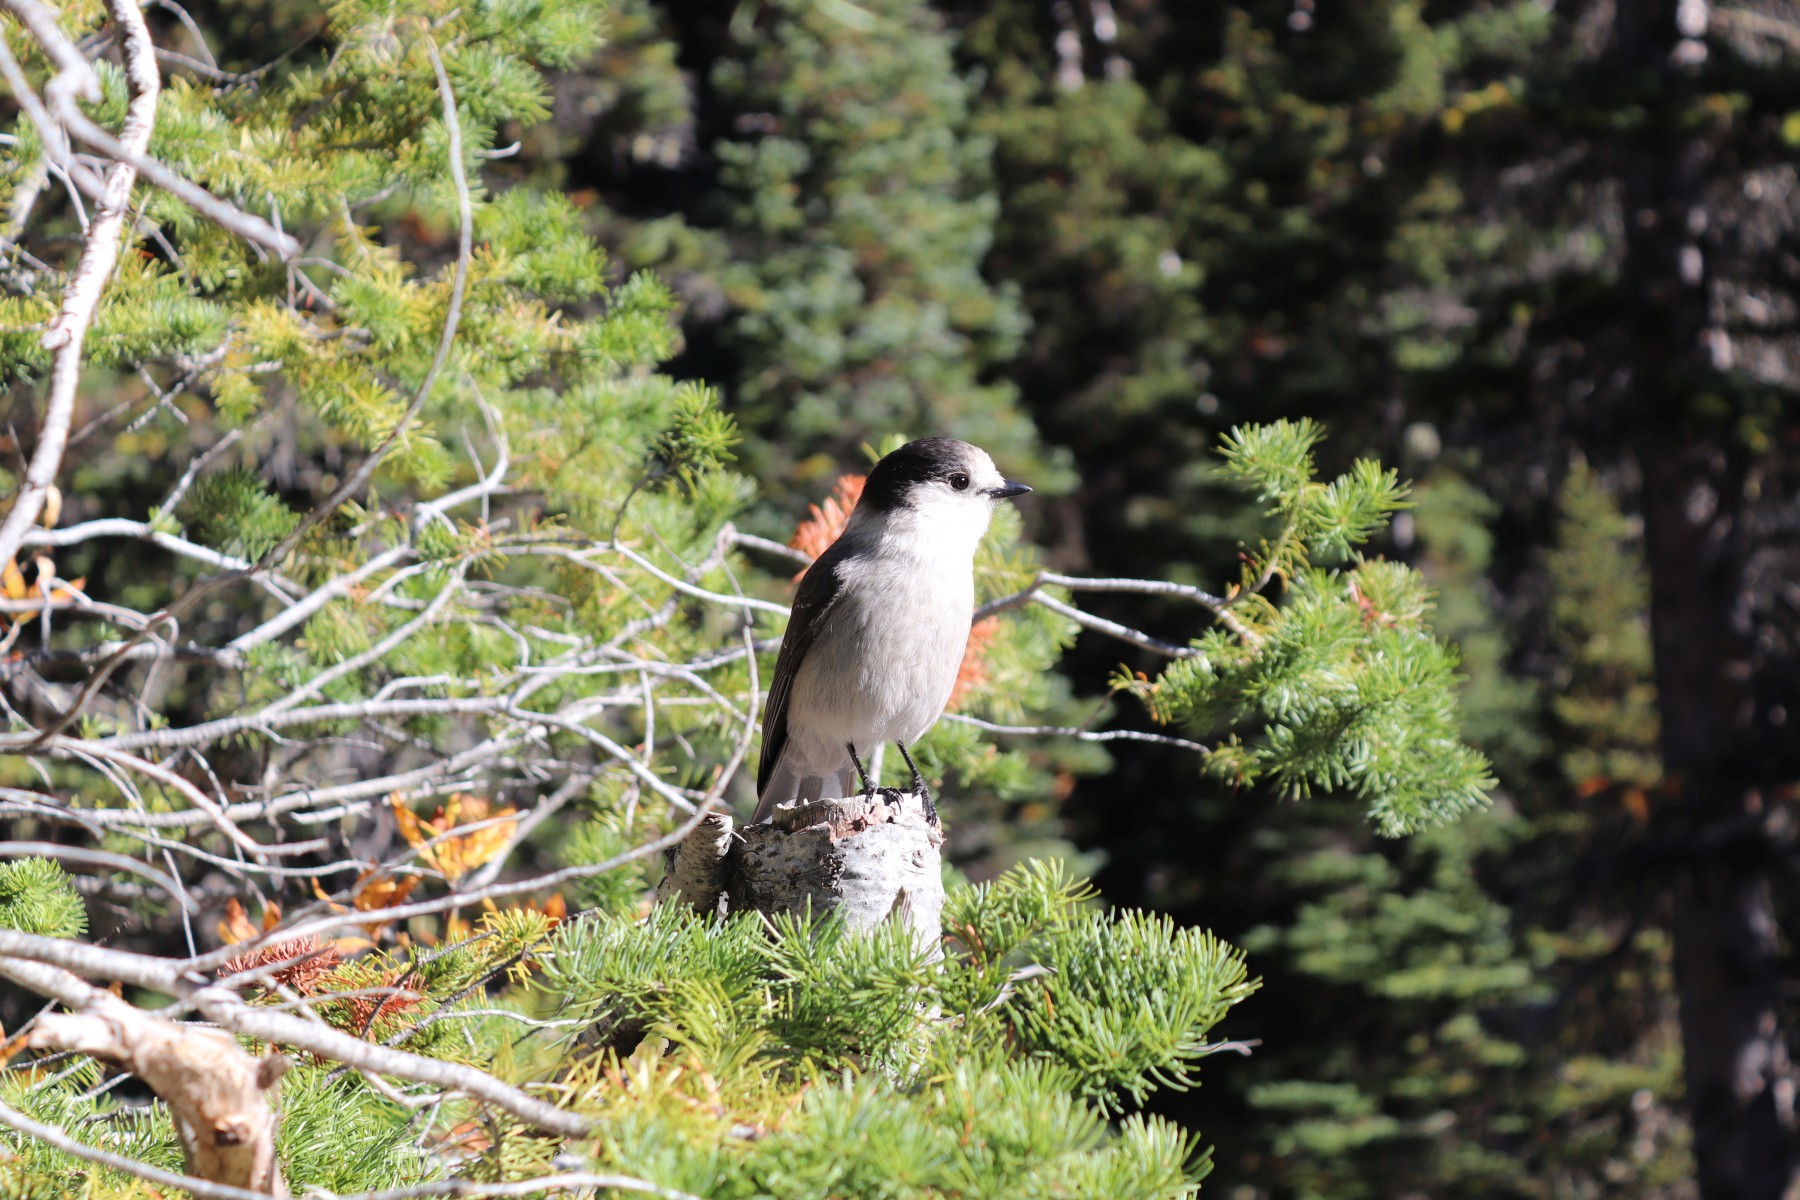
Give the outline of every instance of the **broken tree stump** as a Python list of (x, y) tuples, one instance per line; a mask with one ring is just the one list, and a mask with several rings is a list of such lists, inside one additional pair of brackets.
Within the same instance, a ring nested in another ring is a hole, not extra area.
[(921, 946), (935, 949), (941, 940), (941, 914), (944, 898), (941, 874), (942, 828), (920, 794), (883, 787), (871, 797), (859, 795), (778, 807), (769, 821), (734, 831), (728, 814), (710, 814), (683, 842), (666, 853), (668, 871), (657, 891), (658, 902), (685, 902), (704, 912), (758, 911), (770, 916), (789, 912), (838, 913), (850, 928), (867, 928), (889, 919), (907, 922)]

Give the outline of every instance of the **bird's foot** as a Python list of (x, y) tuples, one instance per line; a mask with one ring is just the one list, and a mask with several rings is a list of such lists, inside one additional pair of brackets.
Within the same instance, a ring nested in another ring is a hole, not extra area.
[(899, 750), (912, 775), (912, 791), (921, 797), (925, 815), (932, 824), (940, 823), (929, 787), (910, 755), (904, 743), (896, 741), (895, 745)]
[(872, 800), (876, 793), (876, 787), (861, 761), (853, 744), (846, 743), (846, 746), (863, 788), (863, 795), (865, 799)]

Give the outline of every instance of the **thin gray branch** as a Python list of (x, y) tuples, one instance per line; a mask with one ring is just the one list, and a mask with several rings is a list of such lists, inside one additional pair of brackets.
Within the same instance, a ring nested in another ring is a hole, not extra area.
[(1085, 627), (1168, 657), (1182, 659), (1195, 657), (1199, 652), (1191, 646), (1183, 646), (1162, 640), (1115, 622), (1091, 614), (1058, 600), (1038, 589), (1027, 594), (1027, 599), (1062, 615)]
[(50, 530), (31, 528), (23, 535), (22, 544), (28, 547), (42, 546), (61, 547), (81, 544), (97, 538), (125, 538), (147, 542), (218, 570), (242, 570), (249, 566), (247, 560), (222, 553), (180, 537), (153, 528), (149, 523), (122, 518), (102, 518), (59, 529)]
[(946, 713), (942, 719), (971, 726), (987, 732), (1005, 735), (1060, 736), (1088, 742), (1132, 741), (1176, 747), (1205, 755), (1212, 753), (1210, 748), (1200, 743), (1178, 737), (1137, 730), (1094, 730), (1063, 726), (1022, 726), (998, 724), (964, 714)]
[(1070, 576), (1054, 572), (1045, 571), (1038, 574), (1038, 583), (1065, 587), (1077, 591), (1120, 592), (1128, 593), (1171, 596), (1196, 602), (1217, 614), (1227, 607), (1228, 601), (1194, 586), (1167, 581), (1126, 578), (1093, 578)]
[(814, 558), (802, 551), (782, 543), (739, 531), (733, 526), (727, 525), (721, 535), (731, 543), (745, 548), (754, 549), (788, 560), (802, 566), (809, 566)]
[[(50, 964), (81, 975), (120, 980), (190, 1002), (205, 1018), (232, 1032), (315, 1053), (360, 1069), (459, 1091), (488, 1102), (544, 1130), (566, 1136), (581, 1136), (592, 1130), (592, 1121), (529, 1095), (477, 1069), (376, 1045), (331, 1028), (318, 1026), (296, 1015), (248, 1006), (234, 991), (204, 982), (196, 964), (224, 954), (224, 960), (267, 942), (269, 936), (184, 963), (0, 929), (0, 973), (34, 990), (69, 1004), (76, 994), (73, 983), (59, 985), (35, 964)], [(294, 931), (274, 940), (305, 935)]]
[[(84, 342), (102, 291), (117, 262), (131, 191), (138, 173), (130, 157), (141, 156), (149, 144), (161, 86), (148, 29), (134, 0), (111, 0), (113, 19), (122, 31), (130, 100), (119, 144), (123, 159), (108, 169), (75, 271), (65, 291), (60, 311), (40, 341), (54, 355), (38, 441), (12, 506), (0, 526), (0, 565), (16, 559), (26, 532), (36, 523), (60, 468), (70, 429)], [(64, 71), (52, 87), (69, 74), (76, 60), (91, 80), (93, 72), (56, 27), (54, 17), (38, 0), (8, 0), (9, 6), (44, 43), (46, 50)], [(77, 111), (73, 95), (60, 94), (61, 117)], [(96, 81), (91, 97), (99, 99)]]
[(170, 897), (190, 912), (198, 911), (198, 906), (188, 899), (179, 883), (171, 876), (125, 855), (52, 843), (0, 841), (0, 858), (43, 857), (133, 873), (153, 881)]

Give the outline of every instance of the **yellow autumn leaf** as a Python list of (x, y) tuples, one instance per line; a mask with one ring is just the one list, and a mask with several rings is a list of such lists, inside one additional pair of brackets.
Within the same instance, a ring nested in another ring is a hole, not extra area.
[[(453, 881), (491, 860), (509, 845), (516, 827), (516, 809), (509, 807), (490, 813), (487, 798), (464, 793), (455, 794), (427, 821), (422, 821), (413, 813), (399, 794), (395, 793), (389, 798), (400, 834), (419, 854), (420, 860)], [(481, 826), (463, 834), (452, 834), (454, 830), (466, 824)]]
[[(54, 580), (55, 562), (47, 556), (39, 555), (36, 559), (39, 581), (35, 587), (27, 582), (15, 559), (0, 566), (0, 597), (14, 602), (43, 597), (53, 604), (65, 603), (74, 599), (75, 595), (84, 591), (85, 576), (72, 580), (58, 580), (46, 591), (45, 581)], [(22, 626), (36, 619), (39, 614), (34, 612), (21, 613), (0, 613), (0, 627), (11, 620)]]
[(351, 901), (358, 911), (368, 911), (402, 905), (421, 877), (416, 875), (396, 876), (374, 873), (360, 877)]
[(274, 928), (281, 918), (281, 910), (278, 905), (270, 904), (264, 908), (260, 929), (250, 921), (243, 906), (237, 898), (232, 897), (227, 900), (225, 917), (217, 925), (217, 932), (222, 942), (234, 945), (251, 940)]

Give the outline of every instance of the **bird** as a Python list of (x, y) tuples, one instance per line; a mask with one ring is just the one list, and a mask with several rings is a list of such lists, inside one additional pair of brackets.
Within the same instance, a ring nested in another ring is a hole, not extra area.
[(839, 538), (811, 564), (799, 583), (766, 701), (753, 824), (767, 820), (779, 804), (850, 796), (856, 782), (864, 795), (875, 791), (861, 758), (890, 740), (897, 745), (929, 814), (935, 818), (934, 802), (908, 750), (937, 720), (949, 701), (966, 648), (974, 610), (973, 559), (997, 504), (1031, 491), (1028, 485), (1003, 478), (988, 453), (965, 441), (936, 437), (913, 440), (882, 458), (871, 471)]

